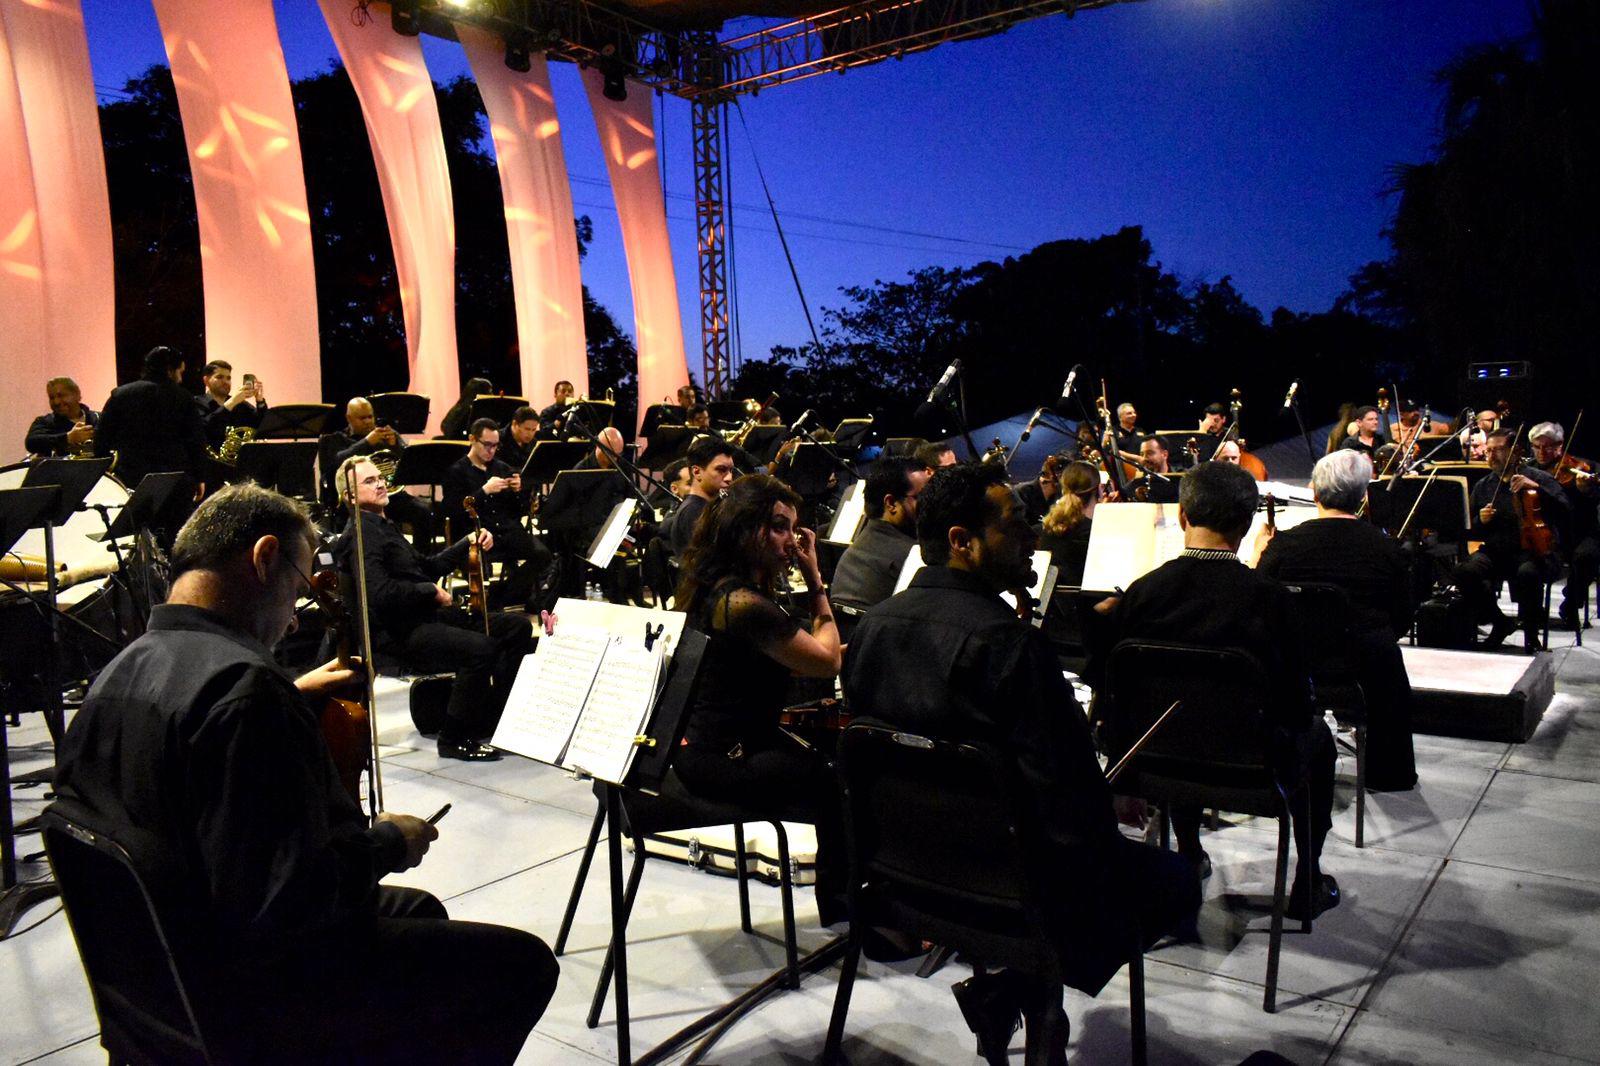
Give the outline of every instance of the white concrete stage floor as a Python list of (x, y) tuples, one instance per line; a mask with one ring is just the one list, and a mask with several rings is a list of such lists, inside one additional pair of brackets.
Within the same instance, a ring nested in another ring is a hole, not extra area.
[[(1412, 793), (1369, 796), (1366, 849), (1354, 849), (1353, 763), (1342, 758), (1334, 827), (1323, 863), (1343, 886), (1344, 904), (1318, 921), (1313, 936), (1285, 935), (1277, 1015), (1261, 1011), (1266, 943), (1264, 917), (1231, 909), (1224, 897), (1269, 893), (1275, 829), (1234, 818), (1205, 840), (1215, 865), (1201, 917), (1201, 944), (1158, 947), (1146, 963), (1151, 1063), (1235, 1064), (1257, 1049), (1272, 1049), (1296, 1063), (1600, 1063), (1600, 1013), (1593, 1005), (1600, 961), (1600, 706), (1600, 630), (1590, 630), (1591, 648), (1571, 649), (1572, 633), (1552, 633), (1560, 663), (1558, 693), (1531, 743), (1516, 745), (1416, 737), (1421, 785)], [(379, 712), (389, 808), (426, 814), (447, 800), (455, 806), (425, 864), (399, 881), (438, 893), (455, 917), (511, 923), (553, 941), (594, 809), (588, 786), (520, 758), (480, 766), (442, 760), (412, 731), (400, 682), (386, 682)], [(734, 882), (654, 861), (648, 866), (629, 936), (635, 1055), (778, 966), (780, 946), (739, 933)], [(59, 1065), (105, 1061), (90, 1000), (67, 924), (53, 902), (25, 915), (22, 934), (0, 944), (0, 1062)], [(970, 972), (954, 963), (927, 981), (914, 976), (915, 964), (864, 964), (850, 1013), (846, 1050), (855, 1064), (980, 1062), (948, 988)], [(610, 1006), (597, 1030), (583, 1023), (609, 929), (603, 852), (590, 877), (554, 1001), (522, 1053), (521, 1063), (615, 1061)], [(711, 1062), (781, 1064), (814, 1062), (821, 1049), (836, 982), (837, 967), (766, 1003), (734, 1027), (712, 1051)], [(1121, 975), (1095, 1000), (1069, 991), (1072, 1062), (1127, 1062), (1127, 979)], [(11, 736), (18, 770), (40, 765), (49, 751), (42, 728), (32, 716)], [(778, 892), (756, 883), (752, 910), (759, 929), (781, 935)], [(798, 893), (802, 951), (823, 942), (808, 889)], [(39, 790), (19, 790), (19, 817), (37, 812)], [(1022, 1062), (1020, 1033), (1011, 1057)]]

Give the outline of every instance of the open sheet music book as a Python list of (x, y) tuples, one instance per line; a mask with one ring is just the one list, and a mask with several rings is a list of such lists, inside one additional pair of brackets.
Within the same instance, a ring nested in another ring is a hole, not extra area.
[[(1184, 545), (1183, 533), (1178, 520), (1178, 504), (1117, 502), (1100, 504), (1094, 511), (1082, 585), (1082, 589), (1108, 593), (1125, 589), (1139, 578), (1182, 553)], [(1281, 531), (1318, 515), (1314, 507), (1280, 505), (1276, 508), (1275, 525)], [(1240, 554), (1247, 564), (1252, 562), (1255, 540), (1266, 519), (1265, 511), (1258, 511), (1241, 545)]]
[[(669, 653), (681, 626), (662, 629), (666, 614), (610, 605), (611, 625), (600, 621), (601, 614), (568, 607), (573, 601), (561, 600), (556, 609), (561, 620), (555, 634), (541, 638), (537, 650), (523, 660), (492, 741), (495, 747), (611, 783), (623, 783), (637, 751), (636, 739), (648, 723), (665, 674)], [(660, 631), (647, 645), (644, 626)]]
[[(1029, 591), (1034, 603), (1035, 623), (1039, 622), (1043, 617), (1055, 588), (1057, 570), (1052, 566), (1050, 552), (1041, 550), (1033, 552), (1032, 563), (1034, 585)], [(894, 593), (898, 594), (908, 588), (915, 574), (925, 566), (919, 546), (913, 546), (908, 554), (897, 579)], [(1009, 592), (1002, 592), (999, 597), (1015, 610), (1017, 605), (1015, 596)]]

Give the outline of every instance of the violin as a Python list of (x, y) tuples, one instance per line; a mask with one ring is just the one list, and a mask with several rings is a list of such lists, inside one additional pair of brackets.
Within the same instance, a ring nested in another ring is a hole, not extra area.
[[(1513, 491), (1513, 505), (1519, 524), (1519, 544), (1522, 549), (1542, 558), (1550, 554), (1555, 548), (1555, 532), (1543, 516), (1539, 488), (1535, 485)], [(1523, 427), (1519, 426), (1512, 439), (1506, 460), (1496, 473), (1497, 483), (1488, 505), (1489, 510), (1494, 508), (1500, 489), (1511, 483), (1520, 471), (1531, 466), (1518, 450)]]
[(485, 635), (491, 634), (486, 597), (482, 553), (479, 542), (482, 529), (474, 497), (468, 496), (462, 500), (463, 511), (473, 520), (474, 532), (469, 544), (467, 566), (468, 594), (468, 611), (482, 616)]
[[(369, 710), (363, 701), (329, 697), (319, 712), (319, 722), (341, 784), (349, 795), (359, 803), (361, 774), (371, 767), (372, 747)], [(339, 593), (338, 574), (333, 570), (325, 570), (313, 576), (311, 591), (337, 640), (337, 661), (342, 667), (351, 668), (353, 660), (352, 651), (355, 641), (352, 624)]]
[(782, 708), (778, 720), (780, 727), (818, 734), (837, 734), (851, 724), (853, 716), (848, 707), (843, 701), (833, 698), (825, 698), (814, 704), (805, 704)]
[(1573, 429), (1564, 442), (1562, 454), (1558, 460), (1552, 473), (1564, 488), (1576, 486), (1581, 490), (1586, 490), (1591, 487), (1594, 476), (1593, 465), (1588, 461), (1570, 455), (1570, 447), (1579, 429), (1584, 412), (1581, 408), (1573, 424)]

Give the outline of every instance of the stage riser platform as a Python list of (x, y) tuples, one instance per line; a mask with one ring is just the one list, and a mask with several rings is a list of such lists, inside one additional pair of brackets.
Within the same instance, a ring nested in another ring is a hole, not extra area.
[(1555, 653), (1542, 652), (1530, 657), (1510, 653), (1476, 652), (1402, 646), (1413, 691), (1412, 729), (1415, 733), (1500, 742), (1525, 742), (1533, 733), (1553, 697), (1558, 664)]

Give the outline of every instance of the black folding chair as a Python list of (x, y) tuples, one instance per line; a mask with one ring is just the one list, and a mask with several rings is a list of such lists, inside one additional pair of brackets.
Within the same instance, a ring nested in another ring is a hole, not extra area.
[[(837, 1063), (866, 928), (891, 928), (959, 952), (985, 966), (1007, 967), (1060, 983), (1063, 963), (1040, 902), (1049, 893), (1029, 867), (1026, 849), (1039, 840), (1015, 791), (1016, 774), (996, 753), (977, 746), (940, 741), (876, 726), (855, 723), (841, 733), (837, 759), (850, 851), (850, 936), (822, 1060)], [(1143, 950), (1136, 933), (1128, 947), (1132, 1054), (1135, 1064), (1145, 1063)], [(1049, 1032), (1028, 1034), (1048, 1047)]]
[[(1122, 641), (1111, 653), (1106, 688), (1110, 707), (1101, 724), (1101, 744), (1115, 756), (1131, 748), (1176, 700), (1181, 704), (1124, 769), (1115, 786), (1119, 793), (1141, 797), (1161, 805), (1163, 843), (1171, 804), (1186, 804), (1278, 819), (1278, 832), (1264, 1009), (1274, 1013), (1291, 832), (1288, 796), (1301, 782), (1280, 782), (1269, 759), (1267, 714), (1268, 684), (1260, 662), (1240, 650), (1195, 647), (1163, 642)], [(1310, 905), (1315, 886), (1307, 883), (1307, 914), (1300, 931), (1311, 932)], [(1305, 814), (1309, 822), (1309, 789)]]
[(1367, 746), (1367, 701), (1357, 676), (1350, 601), (1344, 590), (1331, 584), (1300, 582), (1287, 586), (1294, 605), (1291, 614), (1298, 628), (1306, 664), (1311, 676), (1313, 696), (1317, 712), (1333, 711), (1336, 721), (1352, 730), (1353, 743), (1339, 736), (1337, 744), (1355, 757), (1356, 818), (1355, 847), (1364, 848), (1366, 750)]
[(54, 807), (41, 815), (44, 842), (89, 983), (101, 1029), (101, 1041), (113, 1063), (208, 1063), (213, 1060), (191, 988), (182, 950), (165, 924), (145, 878), (127, 848), (103, 833), (68, 818)]

